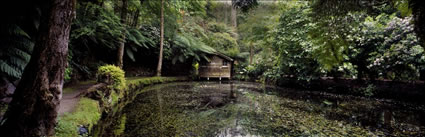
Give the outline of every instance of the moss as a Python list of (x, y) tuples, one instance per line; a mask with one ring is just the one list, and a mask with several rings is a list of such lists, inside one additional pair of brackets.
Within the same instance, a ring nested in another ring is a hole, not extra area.
[(114, 134), (116, 135), (120, 135), (124, 132), (125, 128), (125, 125), (127, 118), (125, 114), (123, 115), (122, 115), (117, 128), (114, 130)]
[(126, 86), (125, 72), (123, 70), (116, 66), (112, 65), (106, 65), (98, 68), (97, 77), (97, 82), (105, 82), (109, 84), (110, 83), (112, 84), (112, 88), (116, 89), (117, 90), (124, 90), (124, 89)]
[[(56, 137), (71, 137), (78, 136), (78, 126), (81, 125), (87, 126), (90, 130), (99, 120), (101, 115), (101, 109), (99, 105), (98, 101), (87, 98), (81, 98), (74, 112), (63, 115), (58, 118), (58, 124), (56, 128)], [(130, 91), (136, 90), (136, 88), (154, 84), (169, 82), (187, 80), (187, 78), (179, 77), (136, 77), (128, 78), (128, 84), (126, 84), (126, 80), (124, 77), (124, 72), (120, 69), (112, 65), (109, 65), (100, 67), (97, 75), (98, 79), (103, 76), (107, 75), (114, 83), (118, 81), (118, 84), (113, 84), (114, 88), (119, 89)], [(113, 131), (115, 135), (119, 135), (123, 133), (125, 129), (126, 115), (122, 115), (124, 116), (119, 117), (117, 127)], [(114, 106), (123, 96), (122, 92), (111, 92), (111, 105)], [(64, 92), (69, 93), (75, 91), (76, 89), (72, 87), (64, 88)], [(85, 82), (77, 83), (80, 85), (92, 84), (96, 81), (89, 81)]]
[(69, 113), (59, 117), (58, 120), (58, 124), (55, 130), (56, 132), (56, 136), (59, 137), (65, 137), (78, 136), (78, 126), (81, 125), (86, 125), (90, 130), (92, 126), (97, 123), (97, 122), (100, 118), (100, 114), (101, 114), (99, 106), (97, 101), (89, 99), (90, 98), (81, 98), (78, 105), (77, 105), (76, 109), (73, 113)]
[(1, 102), (0, 103), (0, 116), (3, 116), (6, 111), (7, 111), (8, 105), (8, 104)]
[[(118, 95), (114, 93), (111, 94), (111, 100), (112, 108), (110, 112), (100, 120), (93, 130), (93, 136), (118, 136), (124, 133), (128, 120), (128, 116), (124, 114), (122, 116), (121, 113), (122, 109), (128, 104), (126, 103), (132, 102), (135, 96), (140, 93), (141, 89), (147, 86), (155, 84), (165, 83), (179, 81), (184, 81), (189, 79), (185, 77), (131, 77), (126, 79), (127, 85), (125, 91), (126, 92), (122, 92)], [(119, 104), (118, 102), (119, 99)]]
[(111, 100), (110, 104), (113, 105), (117, 103), (118, 101), (122, 96), (122, 94), (117, 94), (116, 92), (112, 92), (110, 96)]
[(130, 87), (134, 85), (139, 86), (143, 86), (155, 84), (168, 82), (179, 81), (188, 80), (188, 78), (184, 77), (131, 77), (133, 78), (128, 78), (128, 84), (126, 84)]

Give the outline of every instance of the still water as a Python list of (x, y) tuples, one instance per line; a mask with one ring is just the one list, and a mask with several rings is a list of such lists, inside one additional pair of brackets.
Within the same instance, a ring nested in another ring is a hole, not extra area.
[(313, 91), (306, 91), (266, 86), (260, 84), (247, 82), (180, 82), (153, 86), (143, 90), (132, 102), (125, 106), (123, 114), (126, 118), (124, 136), (148, 136), (159, 137), (178, 136), (237, 137), (241, 136), (248, 137), (289, 136), (425, 136), (425, 106), (385, 100), (381, 100), (331, 94)]

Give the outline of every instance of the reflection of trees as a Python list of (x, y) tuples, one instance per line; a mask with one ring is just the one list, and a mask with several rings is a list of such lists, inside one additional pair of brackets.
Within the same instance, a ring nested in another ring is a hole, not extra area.
[(161, 133), (164, 133), (164, 129), (165, 131), (163, 124), (164, 124), (163, 115), (162, 110), (163, 112), (163, 101), (162, 96), (160, 92), (161, 91), (157, 89), (153, 90), (155, 91), (158, 103), (159, 108), (158, 110), (160, 123), (159, 124), (159, 129), (160, 133), (159, 131), (161, 137), (165, 135), (163, 134)]
[(237, 95), (235, 91), (234, 90), (234, 84), (232, 83), (230, 83), (230, 99), (236, 99), (237, 97)]

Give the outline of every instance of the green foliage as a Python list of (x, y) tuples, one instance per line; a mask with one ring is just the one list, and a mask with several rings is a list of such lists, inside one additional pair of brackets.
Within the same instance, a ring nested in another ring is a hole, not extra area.
[(174, 44), (172, 48), (172, 51), (175, 56), (173, 57), (172, 62), (174, 65), (177, 61), (177, 60), (181, 62), (185, 62), (186, 60), (192, 58), (194, 62), (195, 61), (199, 62), (202, 58), (208, 60), (207, 55), (216, 52), (215, 49), (212, 48), (208, 46), (199, 39), (186, 33), (182, 33), (184, 34), (179, 34), (175, 37)]
[(309, 34), (312, 39), (312, 43), (315, 45), (313, 49), (314, 55), (317, 60), (321, 65), (325, 69), (329, 71), (339, 65), (344, 61), (344, 54), (346, 51), (349, 44), (346, 39), (346, 35), (349, 31), (348, 29), (352, 19), (348, 16), (342, 16), (334, 17), (330, 16), (332, 17), (323, 18), (315, 23), (311, 25), (312, 28)]
[(137, 52), (142, 49), (147, 49), (155, 45), (155, 41), (154, 40), (155, 36), (152, 36), (150, 32), (147, 32), (140, 30), (132, 28), (128, 28), (126, 32), (126, 37), (128, 40), (128, 44), (127, 44), (125, 52), (126, 54), (133, 62), (137, 60), (136, 59), (134, 55)]
[(421, 47), (417, 37), (413, 31), (413, 24), (411, 24), (411, 17), (400, 18), (394, 15), (382, 14), (374, 18), (368, 17), (362, 22), (358, 28), (354, 28), (350, 37), (354, 44), (349, 47), (350, 51), (348, 54), (349, 60), (358, 67), (358, 73), (363, 72), (367, 72), (372, 76), (396, 80), (411, 80), (418, 79), (419, 75), (419, 71), (424, 66), (420, 65), (425, 61), (423, 48)]
[(403, 17), (410, 16), (412, 15), (412, 10), (413, 9), (409, 8), (409, 4), (408, 0), (396, 0), (394, 5), (395, 5), (397, 9)]
[[(179, 22), (181, 22), (183, 17), (186, 15), (202, 15), (203, 12), (204, 14), (203, 8), (201, 8), (205, 3), (201, 1), (192, 1), (178, 0), (175, 0), (171, 1), (165, 1), (164, 12), (165, 16), (164, 17), (164, 29), (167, 30), (164, 34), (166, 38), (170, 39), (174, 39), (173, 38), (177, 32), (177, 31), (180, 26)], [(159, 27), (160, 21), (160, 9), (161, 1), (157, 0), (154, 1), (150, 0), (145, 2), (142, 5), (143, 8), (141, 13), (144, 18), (143, 19), (144, 23), (148, 25), (157, 26)]]
[(71, 80), (72, 70), (72, 68), (68, 66), (65, 70), (64, 79), (66, 81), (67, 81)]
[(311, 4), (315, 19), (316, 18), (325, 18), (332, 17), (345, 16), (350, 13), (362, 11), (368, 13), (366, 14), (375, 15), (384, 12), (395, 12), (395, 8), (391, 6), (395, 6), (398, 5), (394, 2), (402, 1), (406, 1), (404, 0), (378, 0), (374, 1), (366, 0), (359, 0), (353, 1), (349, 0), (345, 1), (335, 0), (314, 0)]
[[(129, 1), (128, 13), (130, 15), (127, 22), (121, 22), (120, 16), (120, 4), (116, 1), (103, 1), (102, 4), (95, 2), (78, 2), (76, 10), (77, 14), (76, 18), (73, 22), (70, 39), (69, 54), (72, 58), (70, 61), (70, 65), (74, 68), (76, 72), (83, 73), (79, 75), (87, 76), (87, 78), (92, 78), (91, 75), (100, 65), (109, 64), (117, 58), (114, 56), (102, 56), (106, 54), (116, 54), (120, 41), (125, 41), (125, 57), (134, 62), (138, 57), (142, 53), (150, 48), (155, 47), (159, 40), (159, 35), (155, 35), (157, 31), (159, 33), (159, 29), (152, 29), (147, 31), (148, 27), (146, 26), (141, 27), (140, 22), (138, 17), (141, 10), (141, 5), (140, 1)], [(99, 62), (97, 63), (87, 63), (89, 62)]]
[(275, 67), (270, 68), (272, 69), (266, 69), (268, 70), (264, 72), (260, 80), (260, 81), (264, 83), (268, 82), (266, 83), (278, 84), (279, 80), (282, 80), (280, 79), (284, 78), (288, 76), (283, 76), (281, 75), (285, 73), (282, 72), (282, 70), (279, 66), (275, 66)]
[[(279, 19), (282, 9), (279, 8), (279, 5), (275, 4), (264, 3), (260, 3), (260, 5), (248, 13), (241, 15), (242, 16), (239, 20), (240, 24), (238, 26), (238, 34), (246, 46), (250, 43), (254, 43), (258, 48), (267, 48), (273, 36), (272, 30), (276, 28), (279, 23)], [(257, 23), (251, 23), (255, 21)], [(249, 47), (244, 47), (247, 48)]]
[(123, 70), (116, 66), (112, 65), (110, 65), (100, 66), (97, 72), (97, 81), (100, 82), (105, 82), (110, 83), (113, 89), (120, 91), (125, 89), (126, 87), (126, 83), (125, 74)]
[(238, 45), (235, 37), (237, 36), (233, 29), (222, 23), (212, 22), (205, 24), (202, 18), (194, 16), (189, 16), (192, 14), (187, 14), (183, 11), (183, 16), (184, 20), (180, 23), (177, 33), (172, 38), (170, 51), (171, 53), (170, 60), (174, 65), (177, 61), (182, 62), (198, 62), (202, 60), (209, 60), (207, 57), (208, 54), (212, 54), (218, 51), (232, 57), (237, 56), (239, 53)]
[(99, 66), (113, 59), (109, 56), (102, 56), (106, 54), (114, 54), (117, 49), (119, 41), (122, 41), (122, 35), (126, 34), (125, 27), (120, 21), (119, 16), (114, 12), (113, 8), (114, 4), (110, 1), (105, 1), (103, 6), (99, 3), (83, 1), (78, 1), (76, 7), (76, 18), (73, 20), (70, 34), (69, 51), (70, 61), (69, 59), (69, 64), (74, 70), (72, 71), (79, 72), (72, 75), (83, 76), (84, 79), (93, 78), (96, 71)]
[[(280, 5), (281, 9), (281, 15), (277, 25), (270, 24), (271, 28), (263, 26), (257, 24), (253, 25), (246, 23), (240, 25), (240, 32), (243, 39), (243, 50), (249, 50), (254, 49), (254, 65), (245, 65), (244, 69), (237, 69), (237, 72), (258, 79), (262, 79), (267, 81), (276, 82), (283, 78), (290, 77), (295, 78), (302, 83), (308, 82), (319, 77), (328, 76), (352, 78), (366, 78), (373, 79), (380, 78), (396, 80), (415, 80), (419, 79), (420, 73), (424, 68), (424, 50), (416, 35), (413, 30), (412, 17), (403, 15), (404, 9), (407, 13), (405, 0), (395, 2), (396, 5), (379, 5), (370, 7), (370, 9), (364, 11), (355, 9), (357, 7), (329, 15), (323, 15), (326, 11), (321, 11), (317, 4), (332, 7), (343, 7), (347, 5), (328, 5), (329, 3), (288, 2)], [(248, 15), (244, 20), (251, 22), (257, 22), (261, 20), (262, 10), (253, 10), (259, 12), (258, 15)], [(273, 54), (278, 57), (276, 59), (272, 58)], [(272, 45), (271, 50), (268, 45)], [(272, 59), (271, 63), (267, 60)], [(262, 74), (261, 78), (257, 76)]]
[(354, 18), (353, 22), (357, 23), (350, 26), (350, 31), (348, 36), (347, 34), (347, 38), (350, 43), (349, 47), (348, 45), (347, 57), (346, 61), (356, 66), (356, 72), (352, 72), (357, 74), (357, 78), (361, 79), (366, 72), (368, 72), (366, 65), (368, 64), (368, 60), (377, 49), (382, 45), (384, 36), (384, 32), (383, 32), (386, 20), (388, 20), (389, 17), (385, 15), (380, 15), (375, 18), (369, 17), (371, 16), (365, 17), (365, 13), (357, 13), (350, 16)]
[(75, 46), (83, 46), (88, 47), (93, 45), (97, 45), (106, 48), (115, 49), (118, 42), (122, 40), (121, 35), (125, 28), (125, 26), (120, 22), (120, 18), (111, 10), (106, 9), (96, 4), (89, 2), (81, 2), (78, 6), (76, 11), (78, 16), (73, 22), (73, 27), (70, 38), (71, 43), (70, 47)]
[(232, 6), (233, 6), (240, 9), (244, 12), (246, 12), (252, 8), (257, 6), (258, 4), (258, 0), (232, 0)]
[(370, 97), (374, 95), (376, 91), (376, 87), (372, 84), (369, 84), (368, 86), (360, 90), (363, 90), (363, 95), (368, 96), (366, 97)]
[(378, 76), (382, 76), (386, 78), (400, 80), (413, 80), (419, 78), (419, 71), (424, 66), (420, 66), (425, 62), (424, 49), (419, 44), (418, 39), (416, 35), (413, 31), (413, 27), (415, 27), (411, 23), (412, 17), (407, 17), (403, 18), (393, 17), (388, 23), (385, 29), (385, 38), (381, 47), (374, 55), (370, 60), (371, 62), (368, 68), (377, 72)]
[(271, 66), (266, 65), (268, 64), (262, 63), (254, 63), (253, 65), (249, 65), (246, 67), (246, 71), (247, 75), (251, 78), (257, 79), (270, 69), (271, 69)]
[(97, 101), (86, 98), (81, 98), (74, 112), (67, 114), (62, 115), (64, 116), (59, 116), (58, 120), (58, 124), (55, 129), (56, 136), (59, 137), (74, 137), (78, 136), (78, 126), (83, 125), (87, 126), (90, 129), (100, 119), (101, 114), (99, 106)]
[(355, 91), (356, 93), (362, 95), (360, 96), (370, 97), (374, 96), (377, 92), (377, 89), (375, 85), (371, 84), (367, 84), (366, 86), (362, 87), (361, 87), (354, 89), (354, 93)]
[(231, 57), (235, 57), (236, 56), (240, 53), (238, 44), (236, 39), (237, 35), (232, 28), (229, 27), (225, 24), (216, 22), (212, 22), (208, 24), (207, 33), (208, 37), (203, 39), (204, 42), (209, 46), (214, 48), (221, 53), (225, 54)]
[(318, 54), (314, 52), (318, 46), (314, 45), (312, 41), (307, 34), (312, 31), (312, 27), (310, 26), (312, 22), (310, 17), (307, 16), (311, 13), (308, 7), (301, 7), (299, 8), (291, 8), (284, 12), (280, 18), (280, 23), (276, 30), (276, 37), (274, 42), (273, 47), (278, 53), (278, 57), (277, 64), (281, 70), (283, 75), (296, 77), (299, 80), (306, 80), (308, 81), (317, 77), (320, 73), (320, 68), (318, 63), (316, 60), (321, 57), (314, 56)]
[(8, 26), (3, 26), (7, 28), (1, 30), (0, 34), (2, 38), (0, 40), (1, 45), (0, 48), (0, 75), (5, 76), (9, 78), (15, 79), (15, 80), (20, 78), (22, 74), (25, 67), (30, 60), (32, 51), (34, 46), (34, 42), (32, 41), (30, 36), (20, 27), (16, 25), (10, 25)]
[(185, 77), (136, 77), (132, 78), (128, 78), (127, 81), (128, 79), (127, 85), (130, 87), (135, 86), (133, 85), (139, 86), (143, 86), (155, 84), (169, 82), (180, 81), (187, 80), (187, 78)]

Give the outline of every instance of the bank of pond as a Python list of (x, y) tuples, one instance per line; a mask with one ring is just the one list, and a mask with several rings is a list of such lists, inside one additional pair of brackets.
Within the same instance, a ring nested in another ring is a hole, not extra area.
[(148, 86), (132, 87), (135, 91), (127, 98), (120, 101), (110, 109), (100, 115), (99, 120), (90, 130), (90, 134), (94, 136), (181, 136), (425, 136), (425, 105), (399, 101), (335, 94), (317, 91), (312, 91), (277, 87), (251, 82), (227, 81), (200, 81), (172, 82), (171, 83)]

